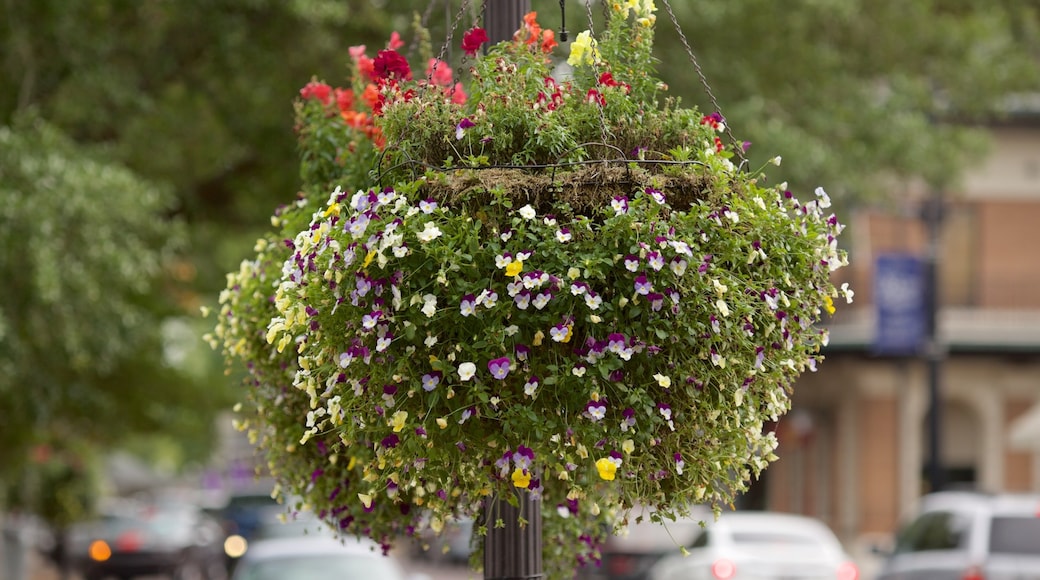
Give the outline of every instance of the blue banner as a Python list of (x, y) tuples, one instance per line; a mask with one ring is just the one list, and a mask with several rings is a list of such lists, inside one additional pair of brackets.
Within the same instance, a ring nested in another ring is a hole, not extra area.
[(928, 303), (924, 264), (920, 257), (907, 254), (886, 254), (877, 256), (874, 272), (874, 300), (876, 311), (876, 327), (873, 349), (876, 354), (900, 356), (914, 356), (923, 352), (927, 338)]

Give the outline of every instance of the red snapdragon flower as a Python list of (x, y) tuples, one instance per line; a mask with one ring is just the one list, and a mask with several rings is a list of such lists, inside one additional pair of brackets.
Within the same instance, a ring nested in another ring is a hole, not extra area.
[(598, 80), (598, 84), (609, 87), (619, 87), (623, 89), (626, 94), (630, 93), (632, 87), (627, 83), (618, 83), (613, 77), (611, 72), (607, 71), (607, 72), (602, 73)]
[(403, 47), (405, 43), (403, 41), (397, 31), (393, 31), (388, 42), (387, 47), (389, 50), (393, 50), (395, 51), (399, 48)]
[(328, 85), (324, 83), (316, 81), (311, 81), (300, 90), (300, 94), (303, 99), (313, 99), (321, 101), (325, 106), (332, 102), (332, 88)]
[(597, 104), (601, 106), (606, 106), (606, 101), (605, 96), (596, 89), (592, 88), (587, 91), (586, 102), (590, 104)]
[(364, 79), (370, 80), (374, 80), (374, 60), (366, 55), (366, 45), (356, 45), (349, 48), (349, 53), (356, 65), (359, 73)]
[(450, 66), (445, 62), (436, 58), (430, 58), (426, 70), (426, 76), (430, 81), (439, 86), (448, 87), (452, 85), (454, 80), (453, 76), (453, 72)]
[(479, 27), (473, 27), (463, 35), (462, 47), (463, 51), (469, 56), (475, 56), (480, 47), (483, 43), (488, 42), (489, 38), (485, 30)]
[(406, 58), (394, 50), (382, 50), (377, 55), (373, 63), (373, 70), (376, 78), (393, 81), (411, 79), (411, 70)]
[(341, 112), (351, 110), (354, 108), (355, 96), (351, 89), (336, 88), (334, 92), (337, 104)]

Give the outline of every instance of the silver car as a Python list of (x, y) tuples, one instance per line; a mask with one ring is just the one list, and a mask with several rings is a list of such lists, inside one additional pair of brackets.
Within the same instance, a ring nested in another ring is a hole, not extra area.
[(990, 494), (975, 492), (940, 492), (924, 496), (897, 535), (894, 549), (886, 555), (878, 580), (1040, 580), (1040, 494)]
[(858, 580), (859, 570), (829, 527), (819, 520), (805, 516), (772, 512), (738, 511), (723, 513), (716, 521), (708, 520), (704, 529), (688, 547), (689, 556), (674, 553), (658, 561), (647, 576), (653, 580)]
[(339, 539), (326, 531), (303, 536), (263, 539), (251, 545), (236, 567), (231, 580), (407, 580), (411, 578), (395, 557), (383, 555), (380, 546), (368, 540), (359, 540), (349, 536)]

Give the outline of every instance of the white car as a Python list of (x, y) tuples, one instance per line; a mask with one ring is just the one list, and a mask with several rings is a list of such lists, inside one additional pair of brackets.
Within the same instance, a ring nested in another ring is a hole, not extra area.
[(923, 497), (897, 535), (895, 548), (886, 557), (878, 580), (927, 580), (935, 578), (954, 578), (958, 580), (1015, 580), (1040, 579), (1040, 494), (995, 494), (950, 491), (930, 494)]
[(805, 516), (768, 512), (724, 512), (716, 521), (709, 516), (704, 528), (692, 543), (687, 546), (688, 557), (679, 553), (679, 549), (658, 561), (647, 576), (653, 580), (859, 580), (859, 570), (832, 531), (821, 521)]
[(371, 541), (348, 537), (341, 539), (333, 537), (328, 532), (304, 536), (266, 539), (255, 542), (237, 564), (232, 580), (407, 580), (411, 578), (393, 556), (384, 556), (379, 546)]

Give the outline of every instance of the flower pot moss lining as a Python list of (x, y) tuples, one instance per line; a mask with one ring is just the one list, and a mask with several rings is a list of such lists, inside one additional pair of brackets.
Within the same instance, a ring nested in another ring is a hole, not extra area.
[(680, 169), (672, 165), (667, 172), (652, 172), (635, 161), (625, 160), (616, 162), (604, 161), (586, 162), (576, 168), (561, 169), (540, 167), (530, 169), (489, 167), (483, 168), (448, 169), (428, 172), (421, 193), (445, 205), (461, 210), (481, 208), (498, 195), (510, 200), (518, 206), (529, 204), (540, 213), (552, 213), (566, 206), (576, 215), (591, 215), (601, 208), (610, 205), (612, 199), (652, 188), (667, 192), (670, 206), (674, 208), (688, 208), (698, 202), (712, 203), (724, 196), (717, 191), (718, 185), (716, 180), (688, 166)]

